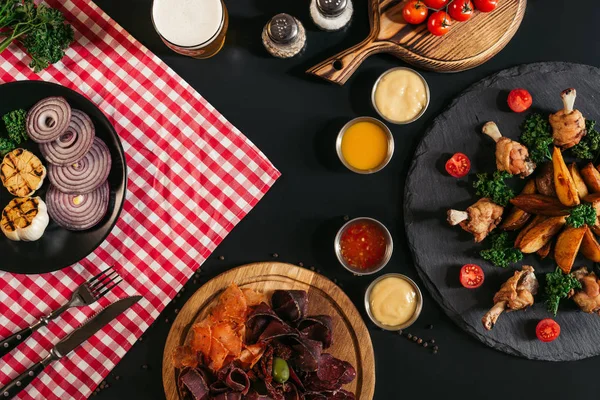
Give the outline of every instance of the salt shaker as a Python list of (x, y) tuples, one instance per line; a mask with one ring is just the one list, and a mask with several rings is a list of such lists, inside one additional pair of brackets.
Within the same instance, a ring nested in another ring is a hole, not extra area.
[(351, 20), (353, 13), (353, 5), (351, 0), (311, 0), (310, 9), (310, 14), (313, 21), (320, 29), (327, 31), (335, 31), (344, 28)]
[(262, 33), (262, 42), (268, 52), (272, 55), (279, 58), (289, 58), (294, 56), (301, 52), (304, 48), (306, 43), (306, 33), (305, 29), (300, 21), (289, 14), (281, 13), (274, 16), (265, 26)]

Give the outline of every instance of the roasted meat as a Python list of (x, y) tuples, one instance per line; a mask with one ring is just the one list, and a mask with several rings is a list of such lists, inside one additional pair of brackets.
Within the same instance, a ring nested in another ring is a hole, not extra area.
[(564, 105), (564, 109), (550, 115), (549, 120), (553, 130), (553, 136), (554, 144), (564, 150), (572, 147), (578, 144), (582, 138), (586, 134), (585, 119), (579, 110), (574, 109), (574, 104), (576, 97), (576, 89), (570, 88), (565, 90), (560, 94)]
[(507, 280), (501, 287), (494, 297), (494, 306), (486, 313), (482, 319), (483, 326), (488, 330), (492, 329), (501, 313), (505, 311), (512, 311), (521, 310), (534, 304), (534, 295), (537, 294), (539, 284), (535, 275), (533, 267), (524, 265), (521, 271), (515, 271), (514, 275)]
[(505, 171), (513, 175), (518, 175), (522, 178), (529, 176), (534, 170), (536, 166), (534, 162), (530, 160), (528, 149), (522, 144), (503, 136), (495, 123), (490, 121), (483, 126), (482, 131), (496, 142), (496, 166), (499, 171)]
[(583, 267), (571, 273), (582, 285), (582, 289), (572, 290), (569, 295), (579, 307), (583, 311), (587, 313), (600, 313), (600, 281), (594, 272), (589, 272), (586, 267)]
[(488, 198), (482, 198), (464, 211), (452, 210), (448, 210), (448, 222), (453, 226), (460, 225), (462, 229), (473, 234), (475, 242), (482, 242), (492, 230), (500, 223), (504, 208), (494, 203)]

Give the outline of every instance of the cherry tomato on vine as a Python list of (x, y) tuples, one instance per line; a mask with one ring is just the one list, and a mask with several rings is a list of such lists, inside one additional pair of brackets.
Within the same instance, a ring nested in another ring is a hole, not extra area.
[(446, 6), (446, 4), (450, 1), (448, 0), (423, 0), (424, 3), (429, 7), (435, 9), (440, 9)]
[(445, 164), (445, 168), (449, 175), (457, 178), (461, 178), (467, 175), (470, 170), (471, 164), (470, 160), (465, 154), (458, 152), (453, 155)]
[(430, 33), (436, 36), (442, 36), (448, 33), (450, 29), (452, 21), (450, 17), (446, 12), (442, 11), (437, 11), (430, 15), (427, 26)]
[(406, 22), (412, 24), (420, 24), (424, 22), (427, 18), (429, 11), (426, 5), (422, 1), (418, 0), (412, 0), (405, 5), (403, 9), (403, 16)]
[(527, 90), (520, 88), (512, 90), (509, 94), (507, 101), (509, 106), (512, 111), (519, 113), (527, 110), (532, 104), (532, 96)]
[(462, 22), (469, 20), (473, 14), (474, 10), (474, 6), (471, 0), (455, 0), (449, 5), (448, 12), (452, 19)]
[(542, 320), (537, 324), (536, 329), (536, 335), (539, 340), (543, 342), (550, 342), (556, 339), (560, 334), (560, 326), (557, 322), (549, 318), (547, 318)]
[(462, 285), (466, 288), (470, 289), (474, 289), (479, 287), (483, 284), (484, 280), (484, 273), (481, 267), (477, 265), (473, 264), (466, 264), (461, 268), (460, 273), (460, 281)]
[(473, 0), (475, 6), (479, 11), (484, 12), (490, 12), (494, 10), (497, 6), (498, 2), (498, 0)]

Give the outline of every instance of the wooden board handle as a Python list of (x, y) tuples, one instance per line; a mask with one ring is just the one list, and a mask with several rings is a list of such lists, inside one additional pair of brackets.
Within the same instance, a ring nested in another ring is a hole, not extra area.
[(371, 36), (362, 42), (344, 51), (339, 53), (316, 65), (307, 70), (306, 72), (320, 77), (336, 84), (343, 85), (367, 57), (371, 55), (389, 50), (390, 44), (383, 42), (376, 42)]

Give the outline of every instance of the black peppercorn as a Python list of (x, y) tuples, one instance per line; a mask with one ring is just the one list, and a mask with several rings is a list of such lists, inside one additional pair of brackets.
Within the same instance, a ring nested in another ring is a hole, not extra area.
[(193, 282), (193, 284), (197, 284), (197, 280), (195, 279), (191, 282)]
[(335, 278), (334, 277), (333, 282), (337, 284), (338, 280), (337, 282), (337, 278)]
[(418, 344), (422, 344), (423, 343), (423, 339), (419, 338), (417, 341)]
[(435, 344), (435, 339), (431, 339), (428, 341), (432, 344)]
[(434, 325), (433, 327), (433, 324), (429, 324), (427, 327), (427, 329), (433, 329)]
[(412, 339), (413, 335), (412, 337), (412, 334), (408, 333), (410, 334), (407, 334), (407, 339), (410, 339), (408, 340)]
[(416, 342), (420, 339), (416, 336), (415, 336), (411, 339), (415, 342)]
[(107, 389), (111, 386), (107, 383), (108, 384), (105, 384), (104, 388)]
[(115, 380), (118, 380), (116, 381), (120, 380), (120, 376), (118, 375), (116, 375), (115, 378)]
[(174, 312), (176, 315), (179, 311), (180, 310), (176, 308), (174, 311)]
[(220, 257), (219, 255), (219, 260), (223, 261), (224, 259), (225, 261), (225, 257), (221, 255)]
[(439, 351), (437, 350), (439, 349), (437, 345), (433, 347), (434, 352), (435, 351)]
[(141, 368), (145, 370), (148, 369), (148, 365), (146, 364), (144, 364), (140, 367), (143, 367)]
[(401, 335), (403, 335), (403, 330), (399, 329), (401, 330), (398, 330), (398, 334)]
[(301, 262), (299, 262), (299, 266), (302, 267), (304, 267), (304, 264)]
[(350, 217), (348, 215), (344, 215), (343, 218), (344, 221), (349, 221)]
[(273, 255), (271, 255), (275, 258), (278, 258), (279, 257), (278, 253), (273, 253)]
[(313, 266), (312, 266), (309, 268), (313, 271), (315, 271), (315, 267)]
[(421, 345), (425, 348), (429, 347), (428, 346), (428, 343), (426, 342), (425, 342)]
[(170, 322), (169, 318), (165, 318), (165, 322), (168, 323)]
[(438, 353), (438, 351), (437, 350), (433, 350), (433, 353), (434, 355)]

